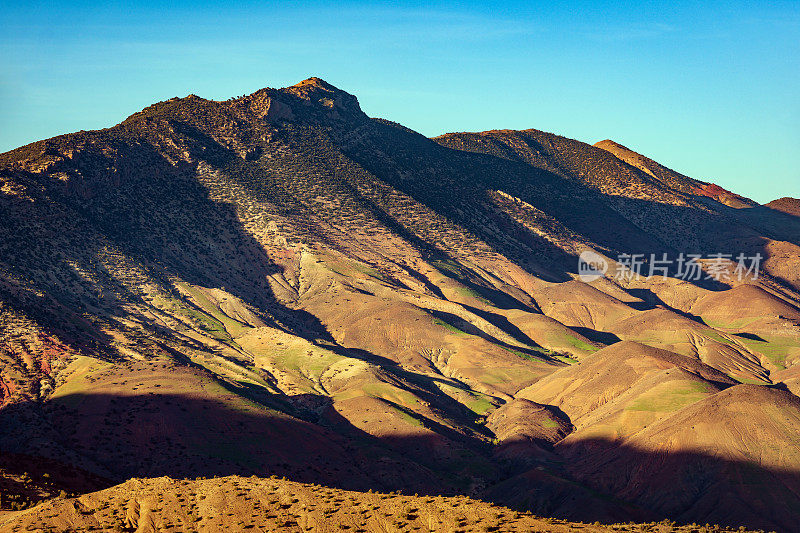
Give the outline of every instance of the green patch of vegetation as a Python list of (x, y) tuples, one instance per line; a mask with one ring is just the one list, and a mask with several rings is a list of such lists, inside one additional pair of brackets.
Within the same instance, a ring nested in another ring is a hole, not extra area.
[(522, 359), (533, 361), (538, 361), (549, 358), (556, 358), (560, 357), (553, 351), (537, 346), (528, 346), (528, 349), (542, 355), (536, 355), (504, 346), (499, 346), (504, 350), (514, 354)]
[(727, 345), (736, 347), (737, 343), (723, 336), (717, 332), (712, 330), (704, 331), (704, 336), (707, 338)]
[[(164, 308), (170, 312), (178, 314), (190, 319), (202, 329), (205, 333), (219, 341), (232, 344), (233, 340), (222, 321), (203, 310), (192, 308), (182, 301), (176, 298), (166, 297), (161, 296), (153, 299), (154, 305)], [(175, 284), (190, 293), (201, 304), (206, 303), (208, 307), (215, 307), (201, 293), (184, 282)]]
[(483, 416), (495, 406), (484, 396), (473, 393), (471, 393), (474, 399), (466, 403), (467, 408), (479, 416)]
[(280, 368), (284, 370), (293, 370), (298, 371), (310, 378), (319, 380), (324, 372), (334, 364), (344, 359), (343, 357), (323, 349), (303, 345), (299, 346), (291, 346), (274, 351), (274, 362)]
[(672, 412), (700, 400), (714, 391), (709, 385), (702, 382), (683, 380), (678, 382), (672, 381), (658, 385), (639, 397), (628, 406), (626, 410), (633, 411), (660, 412)]
[(425, 427), (424, 423), (416, 417), (401, 409), (395, 406), (391, 406), (392, 409), (395, 410), (403, 421), (410, 425), (418, 427)]
[(586, 342), (571, 335), (566, 335), (566, 339), (569, 344), (579, 350), (591, 353), (596, 351), (600, 348), (590, 344)]
[(52, 398), (62, 398), (67, 401), (74, 407), (81, 402), (82, 394), (86, 392), (87, 381), (94, 381), (93, 375), (100, 372), (108, 370), (113, 367), (112, 363), (85, 356), (80, 355), (64, 370), (63, 375), (68, 377), (65, 382), (58, 386), (52, 396)]
[(434, 317), (433, 322), (434, 324), (443, 327), (449, 331), (456, 334), (464, 336), (468, 336), (470, 334), (454, 326), (443, 320)]
[(731, 377), (733, 377), (741, 383), (745, 384), (762, 385), (767, 385), (764, 381), (756, 379), (739, 376), (734, 375)]
[(578, 362), (579, 361), (567, 355), (556, 355), (555, 358), (556, 359), (560, 361), (570, 365), (577, 364)]
[(507, 351), (521, 358), (521, 359), (530, 360), (534, 360), (539, 359), (534, 356), (530, 354), (521, 351), (506, 347), (503, 346), (502, 348)]
[(473, 298), (487, 305), (491, 305), (490, 301), (482, 296), (476, 291), (467, 287), (457, 287), (455, 290), (456, 294)]
[(231, 340), (251, 329), (251, 327), (231, 318), (221, 311), (218, 306), (207, 297), (199, 290), (186, 283), (179, 283), (180, 287), (190, 294), (200, 307), (205, 314), (211, 319), (219, 323), (218, 329), (220, 327), (225, 331), (223, 336)]
[(547, 428), (555, 428), (560, 426), (560, 424), (556, 421), (551, 419), (547, 419), (542, 422), (542, 427)]
[(447, 273), (459, 279), (463, 279), (465, 277), (462, 271), (460, 266), (454, 262), (450, 261), (435, 260), (430, 263), (439, 270), (445, 273)]
[(182, 314), (190, 318), (206, 333), (217, 340), (224, 342), (232, 342), (233, 338), (229, 335), (222, 322), (204, 312), (189, 308), (185, 308), (181, 310)]
[(374, 398), (382, 399), (390, 403), (410, 408), (417, 405), (420, 401), (411, 393), (387, 383), (379, 382), (365, 384), (362, 388), (365, 394)]
[(262, 388), (272, 393), (277, 392), (274, 386), (265, 381), (253, 368), (234, 362), (222, 357), (214, 356), (202, 355), (200, 356), (190, 356), (192, 362), (204, 368), (213, 374), (230, 379), (242, 385), (254, 385)]
[(745, 338), (739, 338), (739, 342), (743, 343), (750, 351), (761, 353), (780, 369), (786, 368), (787, 357), (791, 351), (800, 354), (800, 343), (796, 338), (778, 337), (763, 340), (765, 341)]
[(386, 277), (377, 270), (375, 268), (365, 265), (356, 262), (353, 266), (354, 269), (359, 272), (383, 281), (387, 281)]
[(709, 326), (715, 329), (719, 329), (735, 331), (740, 331), (760, 319), (758, 318), (745, 318), (737, 320), (730, 322), (717, 322), (713, 321), (705, 320), (705, 323)]
[(495, 407), (491, 400), (491, 397), (482, 393), (472, 390), (468, 390), (454, 386), (445, 382), (436, 380), (434, 383), (442, 392), (459, 403), (465, 406), (478, 416), (483, 416)]

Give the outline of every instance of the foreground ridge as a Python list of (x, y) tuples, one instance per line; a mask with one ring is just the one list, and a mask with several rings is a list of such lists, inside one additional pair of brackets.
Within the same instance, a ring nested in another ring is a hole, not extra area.
[(89, 531), (101, 529), (105, 531), (134, 530), (141, 533), (170, 530), (181, 531), (267, 530), (272, 531), (347, 531), (364, 532), (409, 530), (435, 532), (565, 532), (578, 530), (594, 533), (612, 531), (685, 532), (706, 533), (732, 530), (716, 526), (676, 525), (668, 520), (660, 523), (595, 525), (542, 518), (466, 497), (452, 497), (353, 492), (277, 479), (230, 476), (216, 479), (176, 480), (166, 477), (151, 479), (133, 479), (111, 488), (76, 498), (59, 498), (24, 511), (0, 514), (0, 531), (49, 530)]

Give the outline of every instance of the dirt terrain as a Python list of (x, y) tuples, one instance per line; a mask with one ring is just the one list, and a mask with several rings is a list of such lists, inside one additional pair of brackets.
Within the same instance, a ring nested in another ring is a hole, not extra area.
[(133, 479), (112, 488), (74, 498), (57, 498), (28, 510), (0, 514), (0, 531), (135, 531), (144, 533), (159, 531), (298, 531), (333, 532), (345, 531), (366, 532), (424, 531), (431, 532), (527, 532), (534, 531), (558, 533), (579, 530), (592, 533), (620, 531), (663, 533), (670, 532), (687, 532), (710, 533), (727, 529), (700, 525), (676, 526), (668, 520), (659, 523), (607, 525), (572, 523), (557, 519), (543, 518), (465, 497), (450, 497), (351, 492), (276, 479), (231, 476), (222, 478), (190, 480), (176, 480), (169, 478)]
[[(315, 77), (293, 85), (218, 102), (191, 95), (154, 104), (108, 129), (68, 134), (0, 153), (0, 510), (16, 512), (54, 497), (47, 512), (75, 521), (53, 527), (91, 527), (80, 510), (61, 513), (74, 494), (110, 488), (89, 498), (123, 498), (124, 490), (156, 491), (168, 481), (128, 481), (133, 478), (256, 476), (264, 481), (227, 480), (268, 492), (273, 475), (335, 491), (386, 492), (479, 499), (558, 520), (611, 524), (667, 520), (792, 532), (800, 512), (800, 421), (795, 394), (800, 390), (800, 222), (778, 204), (763, 206), (711, 184), (682, 175), (612, 141), (588, 144), (538, 130), (454, 133), (430, 139), (390, 121), (366, 116), (354, 96)], [(698, 279), (688, 279), (673, 265), (655, 276), (627, 276), (623, 257), (635, 254), (648, 259), (699, 253)], [(610, 267), (601, 278), (585, 282), (578, 274), (579, 254), (590, 250)], [(177, 501), (185, 485), (210, 496), (215, 480), (176, 481), (165, 496)], [(733, 276), (739, 254), (762, 257), (758, 275)], [(458, 529), (498, 527), (489, 504)], [(29, 525), (47, 515), (22, 511), (13, 523)], [(436, 520), (458, 520), (448, 509), (430, 510)], [(178, 508), (158, 520), (189, 520)], [(252, 516), (251, 500), (236, 502)]]

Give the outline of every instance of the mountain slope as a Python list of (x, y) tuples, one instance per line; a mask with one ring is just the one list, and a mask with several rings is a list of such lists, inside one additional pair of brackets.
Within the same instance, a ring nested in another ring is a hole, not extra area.
[[(799, 451), (800, 399), (788, 392), (749, 385), (738, 385), (699, 401), (649, 426), (619, 445), (612, 446), (603, 441), (583, 443), (577, 448), (564, 442), (566, 457), (573, 458), (569, 466), (578, 479), (589, 480), (597, 488), (614, 492), (683, 521), (689, 516), (694, 520), (730, 523), (750, 523), (759, 528), (790, 531), (796, 528), (798, 479), (794, 467)], [(648, 459), (636, 460), (637, 454)]]
[[(476, 495), (542, 512), (589, 521), (674, 516), (694, 521), (691, 510), (661, 507), (613, 483), (600, 491), (564, 461), (569, 447), (592, 436), (626, 440), (694, 405), (711, 400), (742, 382), (795, 387), (792, 368), (800, 353), (796, 228), (767, 208), (734, 208), (686, 188), (694, 181), (637, 159), (644, 170), (603, 149), (536, 130), (451, 134), (431, 140), (392, 122), (367, 117), (355, 97), (314, 77), (286, 89), (267, 89), (223, 102), (191, 96), (156, 103), (109, 129), (61, 136), (0, 154), (0, 418), (0, 453), (22, 453), (56, 460), (115, 484), (132, 477), (274, 474), (345, 489)], [(728, 283), (667, 278), (579, 280), (578, 255), (589, 249), (615, 262), (621, 253), (765, 253), (763, 276)], [(753, 525), (771, 512), (766, 504), (752, 514), (735, 517)], [(738, 448), (758, 446), (754, 432)], [(730, 471), (718, 469), (720, 488)]]
[(800, 216), (800, 200), (795, 198), (785, 197), (784, 198), (776, 199), (764, 205), (770, 208), (794, 216)]
[(407, 528), (425, 531), (520, 531), (567, 532), (577, 528), (594, 533), (606, 531), (638, 531), (642, 526), (655, 533), (693, 531), (688, 527), (675, 527), (669, 524), (617, 524), (610, 526), (571, 523), (538, 517), (463, 497), (424, 497), (389, 494), (348, 492), (276, 479), (227, 477), (181, 481), (166, 478), (130, 480), (124, 484), (73, 499), (57, 499), (29, 510), (0, 515), (0, 529), (56, 528), (60, 530), (79, 531), (126, 529), (148, 532), (173, 528), (201, 531), (239, 530), (266, 527), (273, 531), (335, 531), (342, 530), (379, 531)]

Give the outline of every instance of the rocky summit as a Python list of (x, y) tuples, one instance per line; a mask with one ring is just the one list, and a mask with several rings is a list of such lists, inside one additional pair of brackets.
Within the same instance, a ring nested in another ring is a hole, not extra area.
[(58, 136), (0, 154), (0, 530), (288, 530), (421, 531), (714, 530), (727, 527), (796, 532), (800, 497), (800, 220), (797, 199), (784, 198), (763, 206), (712, 183), (685, 176), (609, 139), (592, 145), (538, 130), (453, 133), (430, 139), (389, 120), (367, 117), (354, 96), (315, 77), (290, 86), (217, 102), (192, 95), (156, 103), (107, 129)]

